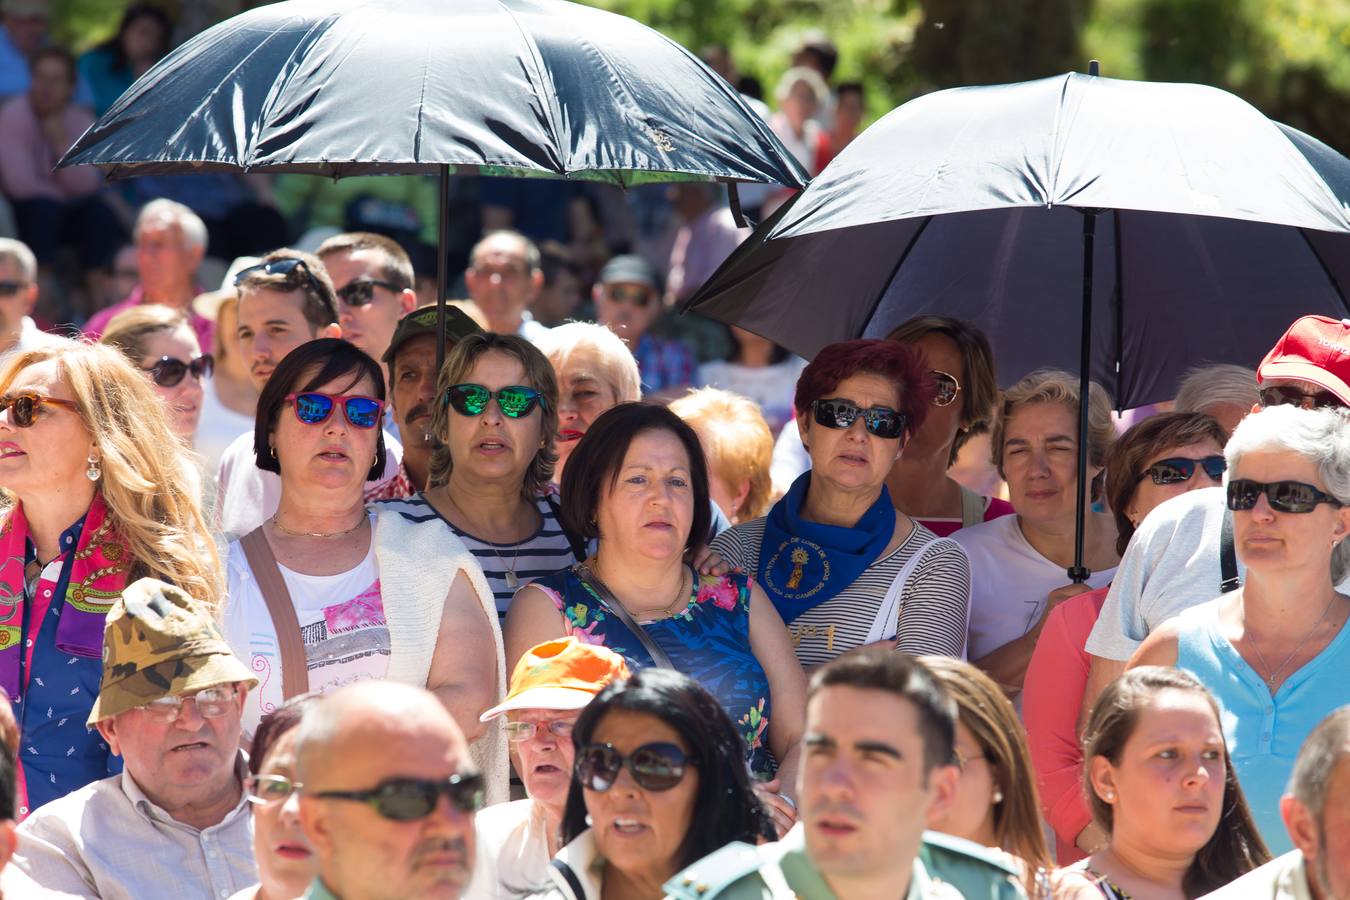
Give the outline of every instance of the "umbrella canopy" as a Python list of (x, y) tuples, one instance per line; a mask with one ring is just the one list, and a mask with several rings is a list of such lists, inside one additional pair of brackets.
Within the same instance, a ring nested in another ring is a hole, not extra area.
[(803, 186), (806, 173), (734, 89), (681, 46), (629, 18), (560, 0), (291, 0), (260, 7), (212, 27), (174, 51), (137, 81), (72, 147), (60, 164), (96, 164), (115, 177), (220, 169), (344, 175), (434, 173), (453, 165), (453, 173), (569, 177), (626, 185), (675, 180), (710, 180)]
[[(848, 146), (792, 203), (757, 231), (686, 306), (746, 328), (809, 357), (828, 342), (859, 337), (880, 337), (915, 314), (945, 314), (974, 321), (990, 335), (1005, 385), (1041, 365), (1081, 371), (1083, 313), (1091, 313), (1091, 373), (1125, 408), (1170, 398), (1183, 371), (1205, 362), (1256, 363), (1294, 319), (1305, 313), (1350, 316), (1350, 162), (1317, 140), (1273, 121), (1230, 93), (1199, 85), (1134, 82), (1071, 74), (1018, 84), (947, 90), (913, 100), (884, 117)], [(1085, 224), (1096, 230), (1085, 259)]]

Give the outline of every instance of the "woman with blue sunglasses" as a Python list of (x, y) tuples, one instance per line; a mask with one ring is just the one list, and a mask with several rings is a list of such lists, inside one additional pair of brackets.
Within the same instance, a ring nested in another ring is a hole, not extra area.
[[(281, 495), (277, 511), (263, 526), (230, 544), (227, 572), (229, 597), (223, 618), (226, 635), (236, 654), (260, 674), (260, 686), (246, 705), (243, 730), (250, 740), (263, 714), (300, 692), (325, 692), (361, 679), (388, 679), (424, 686), (436, 693), (459, 722), (494, 800), (506, 800), (507, 758), (501, 727), (479, 723), (480, 714), (504, 694), (504, 664), (490, 591), (469, 551), (450, 534), (426, 546), (402, 533), (403, 521), (395, 512), (365, 506), (362, 490), (383, 471), (385, 451), (381, 423), (386, 390), (380, 366), (348, 341), (321, 338), (292, 350), (276, 368), (259, 397), (254, 443), (258, 467), (280, 475)], [(465, 653), (464, 647), (483, 648), (483, 652)]]
[(1293, 849), (1281, 818), (1280, 803), (1298, 749), (1316, 724), (1333, 710), (1350, 702), (1350, 597), (1335, 590), (1350, 570), (1350, 419), (1342, 410), (1270, 406), (1240, 422), (1225, 450), (1227, 505), (1231, 511), (1234, 549), (1247, 570), (1241, 588), (1192, 607), (1150, 632), (1128, 666), (1165, 665), (1189, 670), (1214, 691), (1222, 707), (1224, 737), (1261, 836), (1276, 855)]

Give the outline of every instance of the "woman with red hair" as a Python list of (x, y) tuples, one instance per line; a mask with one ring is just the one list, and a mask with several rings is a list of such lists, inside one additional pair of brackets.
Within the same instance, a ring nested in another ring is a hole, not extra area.
[(910, 347), (886, 340), (857, 340), (827, 345), (801, 373), (794, 398), (797, 427), (813, 463), (766, 516), (726, 530), (711, 544), (726, 560), (753, 574), (789, 627), (801, 664), (818, 666), (859, 645), (882, 642), (909, 654), (964, 656), (970, 591), (969, 563), (957, 544), (936, 535), (894, 508), (885, 485), (886, 476), (928, 411), (935, 388), (922, 357)]

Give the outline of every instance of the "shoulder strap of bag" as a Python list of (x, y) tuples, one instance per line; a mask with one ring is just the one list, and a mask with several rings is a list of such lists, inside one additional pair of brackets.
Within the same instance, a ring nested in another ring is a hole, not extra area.
[(1240, 585), (1235, 552), (1232, 512), (1225, 506), (1221, 529), (1220, 547), (1221, 581), (1220, 586), (1221, 593), (1227, 593), (1237, 589)]
[(574, 900), (587, 900), (587, 895), (577, 875), (568, 864), (556, 858), (550, 860), (549, 864), (555, 872), (557, 872), (566, 883), (572, 894)]
[[(881, 603), (876, 616), (869, 630), (865, 643), (870, 644), (894, 638), (898, 630), (898, 621), (901, 601), (906, 585), (922, 560), (933, 547), (943, 544), (945, 539), (936, 539), (919, 548), (904, 565), (892, 583)], [(920, 527), (916, 521), (914, 528)]]
[(569, 532), (563, 523), (559, 505), (554, 495), (546, 494), (544, 499), (568, 542), (570, 549), (578, 563), (583, 562), (588, 555), (585, 541), (577, 535)]
[(283, 697), (287, 699), (309, 691), (307, 661), (299, 625), (292, 600), (277, 562), (263, 531), (263, 525), (239, 539), (241, 546), (267, 606), (277, 638), (281, 661)]
[(579, 563), (572, 566), (572, 572), (594, 592), (608, 613), (614, 616), (635, 636), (650, 655), (655, 665), (662, 668), (675, 668), (668, 656), (646, 633), (644, 629), (636, 623), (610, 591), (586, 565)]
[(961, 504), (961, 511), (962, 529), (983, 522), (986, 506), (986, 502), (984, 497), (963, 485), (959, 485)]

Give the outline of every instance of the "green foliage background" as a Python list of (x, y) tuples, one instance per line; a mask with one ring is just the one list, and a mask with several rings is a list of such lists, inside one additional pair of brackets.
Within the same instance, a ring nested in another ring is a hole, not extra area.
[[(917, 94), (950, 86), (1024, 80), (1071, 70), (1085, 71), (1088, 58), (1100, 59), (1104, 75), (1137, 79), (1198, 81), (1232, 90), (1268, 114), (1314, 135), (1350, 154), (1350, 0), (591, 0), (591, 4), (640, 19), (696, 51), (713, 42), (729, 45), (740, 71), (760, 77), (768, 97), (802, 35), (811, 30), (824, 30), (841, 50), (836, 80), (858, 79), (867, 87), (869, 112), (874, 118)], [(106, 0), (54, 0), (54, 30), (78, 51), (106, 38), (115, 29), (121, 6)], [(212, 0), (166, 0), (167, 7)]]

